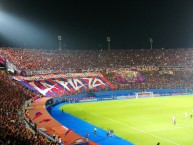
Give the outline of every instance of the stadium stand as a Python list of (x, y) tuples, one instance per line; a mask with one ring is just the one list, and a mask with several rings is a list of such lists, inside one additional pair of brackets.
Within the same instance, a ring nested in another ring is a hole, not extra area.
[(10, 144), (26, 144), (33, 145), (35, 144), (39, 145), (43, 145), (50, 144), (50, 145), (54, 144), (54, 143), (41, 135), (36, 131), (35, 130), (31, 131), (30, 127), (26, 128), (26, 123), (24, 120), (22, 112), (22, 103), (26, 100), (28, 100), (35, 94), (25, 89), (23, 86), (16, 82), (14, 82), (3, 72), (1, 72), (0, 79), (0, 123), (1, 133), (0, 131), (1, 140), (5, 145)]
[[(193, 65), (192, 57), (193, 53), (193, 49), (159, 49), (147, 50), (143, 49), (131, 50), (133, 49), (123, 50), (66, 50), (58, 51), (54, 50), (34, 49), (8, 48), (0, 48), (1, 52), (0, 56), (2, 56), (11, 63), (13, 68), (17, 67), (12, 75), (20, 75), (20, 72), (25, 71), (28, 75), (44, 73), (60, 73), (94, 71), (99, 71), (115, 86), (116, 90), (121, 90), (125, 89), (129, 90), (142, 89), (153, 89), (176, 88), (190, 89), (193, 88), (193, 77), (192, 73)], [(15, 144), (18, 142), (25, 144), (35, 144), (39, 145), (50, 144), (55, 144), (53, 141), (42, 135), (34, 129), (34, 126), (27, 125), (24, 119), (23, 112), (28, 116), (26, 110), (21, 109), (24, 102), (36, 96), (43, 97), (41, 94), (31, 91), (16, 81), (9, 78), (8, 74), (1, 70), (0, 79), (0, 126), (1, 130), (0, 134), (1, 138), (0, 143), (7, 144)], [(122, 83), (118, 82), (113, 71), (122, 69), (123, 68), (129, 68), (135, 70), (140, 71), (146, 80), (141, 83), (136, 82), (132, 83)], [(85, 100), (81, 98), (75, 101)], [(108, 91), (111, 88), (107, 88)], [(75, 92), (76, 95), (79, 92)]]

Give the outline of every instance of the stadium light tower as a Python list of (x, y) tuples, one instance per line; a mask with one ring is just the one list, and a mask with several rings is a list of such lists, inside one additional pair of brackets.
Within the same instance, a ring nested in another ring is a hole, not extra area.
[(153, 40), (150, 36), (150, 44), (152, 50), (152, 48)]
[(62, 39), (61, 35), (58, 35), (58, 46), (60, 51), (62, 49), (61, 44)]
[(107, 37), (108, 50), (110, 50), (110, 37)]

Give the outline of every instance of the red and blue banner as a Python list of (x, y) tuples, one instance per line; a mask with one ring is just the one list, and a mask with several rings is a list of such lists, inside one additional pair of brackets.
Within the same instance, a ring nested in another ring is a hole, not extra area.
[(43, 114), (40, 112), (36, 112), (36, 113), (32, 120), (33, 120), (41, 116)]
[(57, 74), (43, 74), (29, 77), (17, 76), (11, 76), (11, 78), (16, 80), (20, 82), (28, 88), (32, 90), (40, 93), (44, 95), (45, 96), (53, 97), (54, 96), (62, 96), (76, 93), (76, 92), (80, 93), (84, 92), (88, 92), (89, 90), (93, 90), (98, 91), (103, 90), (107, 88), (115, 89), (114, 85), (109, 82), (101, 73), (97, 72), (98, 73), (93, 72), (89, 72), (87, 73), (77, 73)]
[(47, 122), (51, 120), (52, 119), (46, 118), (44, 119), (42, 119), (39, 123)]
[(118, 71), (116, 71), (114, 72), (115, 76), (115, 77), (118, 83), (122, 84), (137, 83), (144, 83), (145, 79), (140, 72), (136, 71), (122, 70)]
[(68, 129), (65, 134), (65, 136), (71, 132), (72, 130), (73, 129)]
[(6, 59), (2, 56), (0, 54), (0, 66), (5, 66), (6, 62)]

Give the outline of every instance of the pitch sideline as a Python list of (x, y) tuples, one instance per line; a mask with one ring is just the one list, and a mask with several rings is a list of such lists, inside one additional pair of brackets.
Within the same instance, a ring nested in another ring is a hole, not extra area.
[[(149, 133), (137, 128), (123, 123), (115, 120), (111, 118), (105, 116), (95, 113), (88, 113), (87, 111), (84, 112), (87, 112), (87, 113), (92, 115), (95, 114), (96, 115), (104, 118), (112, 121), (127, 127), (129, 128), (133, 128), (132, 129), (145, 134), (152, 136), (156, 138), (158, 138), (167, 142), (169, 142), (175, 145), (181, 145), (177, 143), (168, 139), (163, 138), (156, 135), (154, 135), (150, 133)], [(70, 104), (76, 107), (77, 108), (85, 110), (85, 108), (79, 107), (74, 104)]]

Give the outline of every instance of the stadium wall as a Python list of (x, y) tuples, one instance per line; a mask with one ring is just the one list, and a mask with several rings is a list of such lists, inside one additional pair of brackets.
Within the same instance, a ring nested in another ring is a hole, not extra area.
[[(99, 92), (94, 92), (90, 93), (90, 92), (82, 94), (78, 94), (74, 95), (61, 97), (48, 99), (45, 104), (46, 108), (49, 113), (51, 113), (51, 109), (55, 106), (63, 102), (66, 102), (67, 99), (74, 98), (88, 98), (87, 102), (88, 101), (105, 100), (122, 99), (126, 99), (135, 98), (134, 94), (138, 92), (141, 92), (141, 90), (117, 90), (113, 91), (109, 91)], [(183, 95), (192, 94), (192, 89), (187, 90), (181, 89), (147, 89), (146, 92), (152, 92), (155, 94), (155, 98), (157, 96), (166, 96), (179, 95)], [(79, 144), (77, 145), (88, 145), (88, 142), (83, 142)], [(97, 99), (89, 99), (90, 95), (91, 97), (92, 95)]]
[[(135, 94), (133, 93), (137, 93), (142, 91), (140, 90), (118, 90), (114, 91), (109, 91), (101, 92), (97, 92), (93, 93), (97, 96), (95, 97), (111, 96), (122, 96), (129, 95), (131, 96)], [(192, 88), (191, 90), (179, 89), (148, 89), (144, 91), (149, 92), (153, 92), (155, 94), (166, 95), (166, 94), (168, 95), (185, 93), (192, 93)]]
[[(65, 101), (65, 99), (82, 98), (89, 97), (93, 95), (96, 99), (90, 100), (91, 101), (102, 100), (117, 99), (114, 97), (125, 96), (131, 96), (131, 97), (128, 98), (133, 98), (132, 96), (134, 96), (136, 92), (137, 93), (142, 91), (140, 90), (117, 90), (113, 91), (109, 91), (97, 92), (89, 93), (79, 94), (68, 96), (56, 98), (53, 98), (53, 102), (50, 104), (55, 105), (56, 105), (60, 103)], [(184, 90), (186, 89), (147, 89), (146, 92), (153, 92), (155, 96), (164, 96), (179, 95), (183, 95), (192, 94), (192, 89)], [(47, 107), (50, 105), (46, 105)], [(101, 99), (102, 98), (104, 99)], [(89, 102), (89, 99), (88, 100)]]

